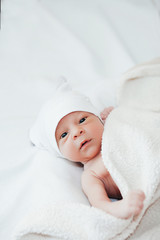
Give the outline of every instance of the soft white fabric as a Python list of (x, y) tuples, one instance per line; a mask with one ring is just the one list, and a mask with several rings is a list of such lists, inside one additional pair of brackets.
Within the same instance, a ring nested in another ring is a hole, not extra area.
[(69, 84), (65, 78), (60, 78), (62, 79), (58, 79), (57, 85), (58, 84), (57, 88), (51, 99), (46, 102), (43, 106), (33, 126), (30, 131), (30, 138), (32, 142), (33, 143), (38, 147), (42, 149), (48, 150), (53, 153), (53, 152), (59, 154), (57, 155), (62, 156), (58, 148), (55, 136), (56, 129), (59, 122), (63, 117), (72, 112), (78, 111), (82, 111), (89, 112), (97, 116), (101, 119), (100, 114), (100, 113), (97, 108), (93, 105), (88, 97), (81, 93), (72, 89), (71, 85)]
[[(129, 190), (140, 188), (145, 192), (146, 196), (143, 209), (141, 213), (138, 217), (125, 220), (116, 218), (98, 209), (77, 203), (55, 203), (44, 206), (30, 213), (17, 227), (14, 239), (21, 240), (34, 238), (35, 240), (44, 239), (49, 239), (49, 237), (64, 239), (91, 240), (89, 239), (99, 240), (116, 239), (114, 240), (127, 239), (130, 235), (130, 239), (158, 239), (160, 220), (159, 210), (160, 206), (160, 190), (159, 186), (160, 182), (160, 149), (159, 145), (160, 141), (160, 96), (156, 94), (160, 91), (160, 59), (153, 64), (139, 66), (126, 74), (127, 78), (123, 77), (122, 89), (120, 87), (120, 93), (119, 106), (111, 112), (106, 122), (103, 136), (102, 147), (102, 154), (104, 163), (120, 190), (124, 198)], [(148, 99), (148, 92), (152, 97), (149, 102), (144, 105), (144, 98)], [(137, 106), (137, 99), (140, 101)]]

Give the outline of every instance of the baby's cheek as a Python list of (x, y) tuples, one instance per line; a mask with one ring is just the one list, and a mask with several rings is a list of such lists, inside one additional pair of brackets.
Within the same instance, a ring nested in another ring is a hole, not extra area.
[(71, 155), (72, 157), (73, 150), (72, 146), (66, 142), (61, 149), (62, 151), (63, 156), (69, 159), (70, 159)]
[(76, 147), (74, 145), (70, 145), (67, 150), (67, 158), (72, 161), (75, 162), (80, 161), (81, 157), (80, 158), (80, 154)]
[(65, 157), (65, 147), (63, 143), (61, 142), (59, 145), (59, 149), (62, 155)]

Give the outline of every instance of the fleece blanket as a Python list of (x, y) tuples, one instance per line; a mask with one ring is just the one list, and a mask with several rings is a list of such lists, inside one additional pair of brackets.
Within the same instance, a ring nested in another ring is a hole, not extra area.
[(160, 235), (160, 216), (159, 212), (160, 208), (160, 93), (160, 59), (157, 59), (152, 62), (140, 65), (130, 70), (122, 76), (121, 84), (117, 96), (117, 102), (118, 106), (114, 109), (106, 120), (102, 142), (102, 155), (104, 163), (120, 190), (124, 198), (129, 190), (140, 189), (144, 191), (146, 196), (143, 209), (138, 217), (132, 217), (126, 220), (119, 219), (106, 213), (99, 209), (79, 203), (55, 202), (36, 209), (28, 214), (17, 227), (14, 232), (13, 239), (20, 240), (45, 240), (49, 239), (80, 240), (84, 240), (133, 239), (158, 240)]

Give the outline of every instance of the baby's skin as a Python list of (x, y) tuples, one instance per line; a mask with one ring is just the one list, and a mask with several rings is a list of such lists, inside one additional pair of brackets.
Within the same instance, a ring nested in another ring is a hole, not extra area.
[[(104, 126), (98, 117), (93, 114), (87, 112), (77, 111), (78, 112), (73, 112), (67, 115), (61, 119), (57, 126), (55, 135), (58, 147), (64, 157), (71, 161), (80, 162), (84, 165), (84, 169), (81, 180), (82, 184), (82, 188), (90, 203), (94, 207), (101, 209), (110, 214), (118, 218), (127, 219), (133, 216), (139, 215), (143, 207), (143, 203), (145, 198), (144, 192), (138, 189), (131, 191), (123, 198), (118, 187), (112, 178), (109, 172), (104, 165), (102, 160), (101, 153), (101, 143)], [(113, 107), (109, 107), (104, 109), (101, 113), (101, 117), (104, 122), (110, 113), (113, 109)], [(109, 199), (114, 198), (118, 200), (113, 202)]]

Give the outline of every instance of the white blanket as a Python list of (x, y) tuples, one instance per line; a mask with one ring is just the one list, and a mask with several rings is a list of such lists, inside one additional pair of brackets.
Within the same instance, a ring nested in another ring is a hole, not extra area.
[(116, 218), (98, 209), (79, 203), (72, 202), (68, 203), (66, 201), (58, 203), (54, 202), (31, 211), (16, 228), (13, 239), (20, 240), (60, 239), (75, 240), (83, 240), (132, 239), (158, 240), (160, 233), (160, 213), (159, 215), (160, 204), (160, 134), (160, 58), (152, 62), (138, 66), (125, 74), (122, 78), (122, 83), (118, 93), (118, 107), (113, 110), (106, 121), (103, 137), (102, 146), (102, 154), (105, 166), (107, 167), (111, 175), (121, 191), (123, 198), (129, 190), (140, 188), (145, 192), (146, 197), (143, 210), (138, 217), (125, 220)]

